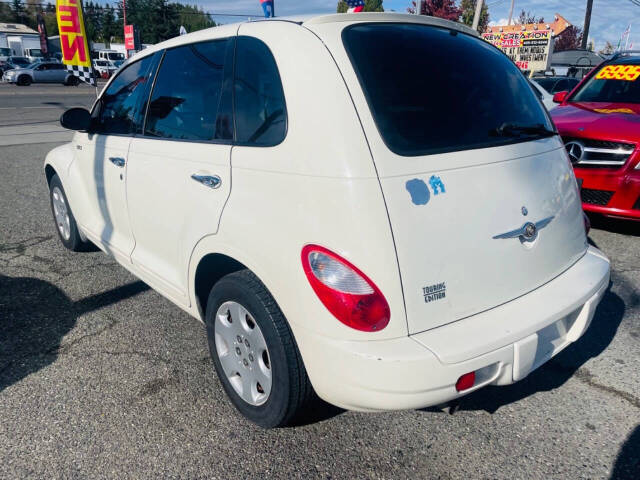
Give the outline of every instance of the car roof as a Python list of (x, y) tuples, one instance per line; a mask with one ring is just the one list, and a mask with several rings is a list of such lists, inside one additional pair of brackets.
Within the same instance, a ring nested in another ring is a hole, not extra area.
[(221, 30), (228, 30), (228, 36), (235, 36), (240, 26), (247, 23), (266, 22), (276, 24), (284, 22), (297, 24), (302, 27), (333, 23), (407, 23), (437, 26), (454, 30), (474, 36), (478, 36), (477, 32), (464, 24), (430, 16), (380, 12), (364, 12), (366, 13), (349, 14), (305, 15), (265, 18), (217, 26), (193, 32), (188, 34), (175, 37), (147, 48), (137, 53), (126, 62), (137, 60), (152, 54), (160, 50), (211, 39), (219, 38)]

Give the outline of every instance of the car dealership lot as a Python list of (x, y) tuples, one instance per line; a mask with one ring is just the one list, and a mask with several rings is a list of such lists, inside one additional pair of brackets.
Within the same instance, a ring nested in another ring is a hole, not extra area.
[(0, 85), (0, 390), (0, 477), (155, 477), (260, 478), (264, 477), (379, 478), (640, 478), (640, 230), (636, 224), (598, 221), (589, 238), (612, 260), (612, 283), (586, 336), (523, 381), (508, 387), (491, 387), (468, 396), (453, 417), (435, 410), (376, 414), (364, 414), (321, 408), (300, 427), (265, 431), (242, 419), (228, 402), (212, 369), (203, 326), (140, 282), (100, 252), (72, 255), (58, 243), (49, 207), (42, 163), (46, 151), (72, 136), (57, 125), (57, 118), (68, 106), (90, 106), (95, 96), (92, 87)]

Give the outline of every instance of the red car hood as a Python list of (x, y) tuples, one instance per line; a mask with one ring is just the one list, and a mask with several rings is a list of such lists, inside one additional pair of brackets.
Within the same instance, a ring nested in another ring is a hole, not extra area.
[(554, 108), (550, 113), (561, 135), (566, 136), (575, 136), (605, 139), (614, 141), (640, 143), (640, 104), (607, 103), (603, 102), (571, 102)]

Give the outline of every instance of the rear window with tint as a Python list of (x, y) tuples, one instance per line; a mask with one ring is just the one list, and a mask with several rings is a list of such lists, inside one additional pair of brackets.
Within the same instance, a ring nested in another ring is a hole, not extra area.
[(509, 58), (491, 45), (475, 37), (443, 28), (423, 25), (380, 23), (376, 24), (357, 24), (343, 30), (343, 42), (356, 72), (381, 135), (389, 149), (400, 155), (414, 156), (486, 147), (531, 140), (535, 135), (501, 136), (494, 134), (497, 127), (508, 124), (553, 128), (546, 113), (522, 74)]

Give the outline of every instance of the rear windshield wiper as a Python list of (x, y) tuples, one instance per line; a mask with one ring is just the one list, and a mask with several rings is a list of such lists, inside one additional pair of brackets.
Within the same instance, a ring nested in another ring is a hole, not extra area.
[(553, 136), (559, 134), (555, 131), (549, 129), (542, 124), (525, 125), (521, 125), (510, 123), (503, 123), (502, 125), (489, 131), (490, 135), (502, 136), (506, 136), (510, 137), (523, 135), (549, 136)]

